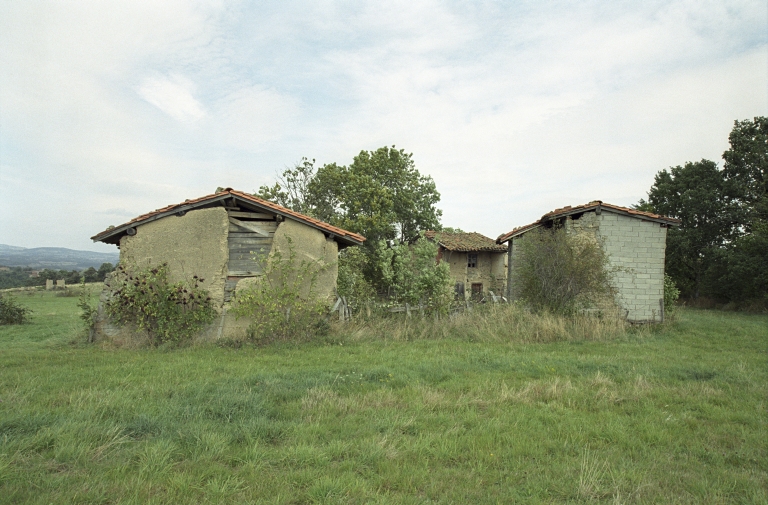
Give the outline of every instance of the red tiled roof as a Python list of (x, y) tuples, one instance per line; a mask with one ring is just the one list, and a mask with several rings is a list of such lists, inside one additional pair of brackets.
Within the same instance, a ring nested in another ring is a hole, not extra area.
[(426, 238), (434, 241), (445, 249), (450, 251), (465, 252), (485, 251), (492, 252), (506, 252), (506, 247), (501, 245), (496, 244), (494, 240), (479, 233), (473, 232), (466, 233), (464, 232), (453, 233), (433, 231), (426, 231), (424, 234)]
[(223, 191), (180, 203), (167, 206), (139, 216), (117, 227), (111, 227), (92, 237), (92, 241), (115, 242), (125, 233), (128, 228), (141, 224), (146, 221), (156, 219), (178, 212), (190, 210), (231, 197), (253, 204), (261, 209), (270, 210), (277, 214), (290, 218), (331, 234), (335, 236), (347, 245), (359, 245), (366, 240), (363, 236), (334, 226), (314, 218), (302, 214), (274, 203), (246, 193), (227, 188)]
[(500, 244), (507, 241), (512, 238), (539, 226), (546, 222), (559, 217), (584, 212), (599, 207), (608, 211), (626, 215), (633, 217), (660, 222), (670, 225), (676, 225), (682, 222), (678, 219), (669, 217), (649, 212), (613, 205), (597, 200), (586, 204), (575, 206), (568, 206), (556, 209), (546, 214), (536, 222), (516, 228), (511, 231), (501, 235), (496, 239), (496, 243)]

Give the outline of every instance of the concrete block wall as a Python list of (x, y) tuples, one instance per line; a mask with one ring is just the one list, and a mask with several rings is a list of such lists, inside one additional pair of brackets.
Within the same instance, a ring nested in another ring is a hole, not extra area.
[(661, 308), (659, 300), (663, 298), (663, 292), (666, 234), (667, 229), (658, 223), (604, 211), (598, 216), (591, 212), (598, 222), (598, 235), (610, 259), (611, 265), (618, 268), (614, 278), (615, 285), (618, 289), (618, 304), (627, 311), (627, 319), (631, 321), (661, 321)]

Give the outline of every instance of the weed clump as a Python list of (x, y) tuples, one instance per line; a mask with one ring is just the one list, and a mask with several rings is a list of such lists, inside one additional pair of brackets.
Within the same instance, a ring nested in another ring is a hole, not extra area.
[(541, 343), (563, 341), (605, 341), (628, 335), (628, 323), (617, 317), (600, 317), (595, 315), (581, 314), (562, 315), (544, 311), (534, 313), (520, 303), (476, 305), (473, 310), (442, 318), (424, 317), (407, 318), (401, 315), (376, 315), (367, 319), (360, 317), (338, 330), (353, 340), (384, 339), (407, 341), (430, 339), (452, 339), (487, 342)]
[(85, 331), (88, 333), (88, 342), (93, 342), (95, 335), (95, 328), (98, 316), (98, 308), (93, 305), (91, 301), (91, 291), (87, 288), (84, 276), (83, 278), (79, 295), (77, 306), (81, 310), (79, 317), (83, 323)]
[(318, 298), (317, 285), (319, 276), (329, 266), (320, 261), (299, 260), (291, 239), (288, 237), (287, 255), (275, 250), (267, 257), (257, 255), (256, 260), (262, 264), (264, 274), (248, 287), (236, 293), (231, 311), (239, 318), (246, 317), (251, 321), (247, 331), (249, 339), (258, 344), (265, 344), (276, 341), (303, 342), (327, 334), (330, 328), (326, 318), (327, 306), (326, 301)]
[(140, 330), (146, 332), (150, 345), (154, 346), (168, 342), (177, 343), (191, 338), (207, 324), (211, 323), (217, 315), (208, 292), (200, 287), (205, 280), (194, 275), (191, 282), (180, 282), (172, 283), (169, 279), (169, 266), (165, 263), (155, 267), (151, 267), (135, 272), (130, 272), (121, 264), (109, 280), (110, 296), (104, 307), (109, 318), (118, 324), (125, 325), (134, 325)]
[(21, 305), (11, 296), (7, 294), (0, 294), (0, 324), (5, 325), (23, 324), (28, 322), (32, 311), (28, 308)]

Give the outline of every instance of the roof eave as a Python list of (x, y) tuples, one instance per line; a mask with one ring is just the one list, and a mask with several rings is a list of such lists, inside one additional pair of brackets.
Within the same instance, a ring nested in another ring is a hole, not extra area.
[[(254, 207), (261, 211), (266, 211), (304, 224), (320, 231), (331, 237), (340, 244), (346, 246), (362, 246), (365, 238), (358, 235), (362, 240), (358, 240), (356, 236), (348, 235), (327, 230), (297, 214), (282, 211), (278, 208), (267, 205), (263, 205), (256, 201), (243, 197), (244, 193), (239, 194), (235, 191), (225, 191), (188, 203), (184, 203), (172, 206), (168, 210), (153, 214), (144, 219), (135, 219), (109, 230), (100, 233), (92, 237), (92, 241), (109, 243), (117, 245), (121, 237), (131, 228), (173, 215), (207, 206), (231, 198), (235, 199), (238, 204), (243, 204), (247, 207)], [(347, 231), (339, 229), (339, 231)]]
[(594, 211), (599, 207), (603, 211), (609, 212), (639, 219), (675, 226), (679, 224), (680, 220), (661, 216), (657, 217), (630, 212), (616, 208), (610, 204), (602, 203), (583, 207), (578, 207), (551, 214), (546, 214), (540, 219), (541, 223), (558, 218), (587, 212)]
[(331, 231), (320, 228), (314, 223), (301, 217), (288, 212), (284, 212), (278, 209), (268, 206), (263, 205), (234, 193), (232, 193), (231, 196), (238, 199), (238, 201), (249, 205), (256, 206), (259, 210), (263, 210), (274, 213), (288, 219), (301, 222), (306, 225), (316, 229), (324, 233), (328, 236), (332, 236), (338, 242), (343, 242), (345, 246), (361, 246), (365, 240), (365, 238), (361, 236), (364, 240), (357, 240), (354, 236), (335, 233)]
[(234, 196), (227, 193), (223, 193), (207, 199), (188, 204), (183, 203), (172, 207), (166, 211), (155, 214), (141, 220), (132, 220), (109, 230), (106, 230), (90, 238), (94, 242), (104, 242), (117, 244), (122, 235), (126, 233), (129, 228), (148, 223), (165, 217), (195, 209)]

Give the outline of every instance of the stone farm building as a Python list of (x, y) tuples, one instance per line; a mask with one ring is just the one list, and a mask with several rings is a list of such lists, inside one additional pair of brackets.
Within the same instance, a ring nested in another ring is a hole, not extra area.
[(323, 298), (332, 296), (337, 282), (339, 249), (363, 244), (363, 236), (339, 228), (246, 193), (228, 188), (216, 193), (162, 208), (135, 218), (119, 226), (110, 228), (94, 236), (92, 240), (117, 245), (120, 250), (120, 264), (127, 268), (151, 266), (167, 262), (172, 281), (189, 280), (194, 274), (205, 279), (203, 286), (209, 293), (222, 317), (215, 323), (217, 336), (235, 336), (247, 326), (243, 321), (236, 322), (232, 315), (226, 316), (228, 304), (236, 290), (246, 287), (263, 274), (264, 261), (258, 261), (253, 253), (265, 259), (272, 252), (281, 251), (285, 257), (290, 246), (296, 255), (296, 261), (316, 261), (325, 266), (317, 279), (315, 295)]
[(560, 208), (546, 214), (536, 222), (520, 227), (500, 236), (496, 242), (500, 244), (507, 243), (507, 294), (510, 299), (514, 298), (514, 271), (515, 253), (525, 234), (537, 228), (563, 227), (569, 233), (587, 232), (592, 234), (601, 242), (612, 267), (618, 267), (614, 276), (614, 284), (618, 291), (617, 302), (627, 320), (634, 322), (658, 322), (663, 320), (663, 294), (666, 236), (668, 227), (680, 224), (679, 220), (651, 213), (613, 205), (597, 200), (584, 205)]
[(445, 232), (427, 231), (424, 236), (438, 245), (438, 261), (446, 261), (450, 268), (451, 277), (454, 281), (457, 298), (465, 300), (472, 299), (482, 299), (490, 291), (500, 296), (504, 293), (506, 281), (506, 247), (498, 244), (492, 239), (476, 232)]

